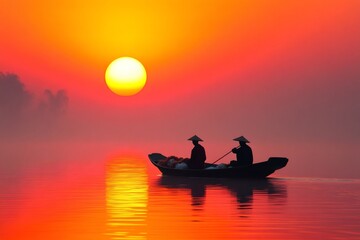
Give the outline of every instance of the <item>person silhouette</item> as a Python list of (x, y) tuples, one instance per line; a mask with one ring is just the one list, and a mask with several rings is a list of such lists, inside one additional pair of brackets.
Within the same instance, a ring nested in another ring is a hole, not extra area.
[(237, 141), (238, 141), (240, 145), (240, 148), (234, 148), (233, 147), (232, 152), (236, 154), (236, 159), (238, 160), (232, 160), (230, 163), (231, 166), (242, 166), (251, 165), (253, 162), (253, 155), (252, 150), (247, 144), (247, 143), (251, 143), (243, 136), (241, 136), (232, 140)]
[(199, 144), (199, 141), (204, 141), (196, 135), (195, 135), (190, 138), (187, 140), (191, 140), (194, 146), (191, 152), (191, 156), (189, 160), (187, 161), (186, 162), (189, 168), (194, 169), (203, 169), (204, 167), (204, 163), (206, 159), (206, 155), (205, 150), (203, 146)]

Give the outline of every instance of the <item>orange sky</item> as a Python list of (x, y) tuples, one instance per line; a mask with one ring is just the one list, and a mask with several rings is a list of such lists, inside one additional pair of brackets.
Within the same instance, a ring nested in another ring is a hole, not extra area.
[[(356, 149), (360, 139), (360, 129), (358, 123), (360, 119), (360, 72), (359, 68), (360, 58), (360, 2), (356, 0), (300, 1), (275, 0), (230, 1), (74, 1), (6, 0), (0, 2), (0, 72), (16, 73), (29, 90), (37, 96), (45, 89), (66, 89), (69, 99), (69, 121), (78, 124), (71, 129), (78, 129), (96, 139), (109, 138), (125, 142), (142, 140), (145, 145), (151, 142), (171, 141), (184, 144), (173, 149), (185, 149), (187, 143), (182, 141), (195, 133), (206, 139), (212, 159), (218, 157), (234, 144), (231, 139), (240, 135), (246, 135), (256, 149), (259, 161), (270, 155), (285, 155), (294, 158), (298, 168), (304, 159), (310, 157), (322, 158), (324, 162), (334, 161), (333, 171), (342, 164), (336, 160), (340, 155), (356, 165)], [(148, 82), (142, 92), (132, 97), (119, 97), (110, 92), (105, 84), (104, 73), (107, 66), (112, 60), (122, 56), (135, 57), (143, 63), (148, 73)], [(328, 149), (339, 148), (339, 152), (330, 155)], [(343, 171), (351, 177), (357, 173)], [(334, 142), (341, 139), (340, 145)], [(185, 153), (188, 149), (179, 152)]]
[(2, 19), (1, 31), (5, 33), (1, 40), (1, 70), (14, 72), (20, 74), (24, 81), (31, 81), (31, 85), (44, 85), (69, 88), (76, 94), (101, 94), (101, 98), (97, 97), (92, 101), (121, 101), (121, 98), (113, 98), (104, 86), (103, 76), (106, 66), (114, 59), (121, 56), (133, 56), (143, 62), (149, 73), (149, 88), (142, 94), (153, 97), (160, 87), (163, 91), (173, 84), (180, 84), (184, 89), (190, 84), (203, 86), (213, 82), (222, 82), (231, 76), (255, 70), (251, 67), (257, 67), (286, 58), (288, 54), (298, 54), (320, 47), (315, 41), (326, 42), (328, 37), (336, 37), (340, 39), (330, 39), (336, 44), (349, 44), (348, 36), (341, 37), (340, 34), (354, 34), (357, 26), (354, 22), (357, 11), (357, 1), (326, 1), (303, 1), (299, 2), (279, 1), (194, 1), (118, 1), (103, 2), (99, 1), (50, 1), (2, 1), (1, 11)]

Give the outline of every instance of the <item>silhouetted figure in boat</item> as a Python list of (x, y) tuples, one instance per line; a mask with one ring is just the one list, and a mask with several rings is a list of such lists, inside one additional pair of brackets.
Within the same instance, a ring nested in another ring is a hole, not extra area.
[(238, 141), (240, 145), (240, 148), (234, 148), (233, 147), (232, 152), (236, 154), (237, 161), (234, 160), (230, 162), (230, 165), (233, 166), (244, 166), (253, 164), (253, 158), (252, 149), (246, 144), (250, 142), (244, 137), (243, 136), (233, 139), (234, 141)]
[(191, 140), (194, 145), (194, 146), (191, 152), (191, 156), (189, 160), (186, 161), (187, 164), (189, 168), (194, 169), (203, 169), (204, 167), (204, 163), (206, 159), (206, 155), (204, 147), (199, 144), (199, 141), (204, 141), (197, 136), (195, 134), (194, 136), (188, 139), (189, 140)]

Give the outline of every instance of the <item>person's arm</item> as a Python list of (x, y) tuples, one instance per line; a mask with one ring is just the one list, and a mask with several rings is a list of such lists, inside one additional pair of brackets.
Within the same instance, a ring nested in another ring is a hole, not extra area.
[(193, 160), (196, 156), (196, 152), (194, 147), (191, 152), (190, 160)]
[(203, 149), (203, 155), (204, 163), (206, 160), (206, 153), (204, 147)]

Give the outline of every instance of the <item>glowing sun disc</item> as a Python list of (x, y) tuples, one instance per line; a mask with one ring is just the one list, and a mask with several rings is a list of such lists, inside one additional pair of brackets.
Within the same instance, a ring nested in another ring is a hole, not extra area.
[(134, 95), (141, 91), (145, 85), (147, 76), (146, 71), (143, 65), (137, 60), (133, 58), (129, 57), (121, 57), (111, 62), (106, 70), (105, 75), (105, 80), (108, 87), (111, 91), (118, 95), (125, 96), (129, 96)]

